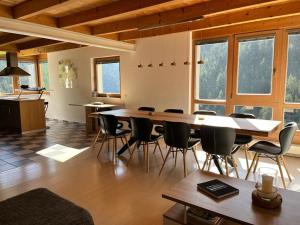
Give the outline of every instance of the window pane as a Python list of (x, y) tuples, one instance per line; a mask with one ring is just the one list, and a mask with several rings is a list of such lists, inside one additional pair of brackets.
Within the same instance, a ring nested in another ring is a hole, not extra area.
[(247, 40), (243, 40), (239, 41), (238, 69), (238, 94), (271, 94), (272, 81), (273, 65), (274, 43), (274, 37), (270, 38), (266, 38)]
[(291, 122), (296, 122), (298, 124), (298, 128), (300, 128), (300, 109), (285, 109), (284, 112), (284, 124)]
[[(13, 82), (12, 77), (6, 76), (4, 77), (0, 77), (0, 92), (3, 93), (13, 93)], [(0, 60), (0, 71), (2, 71), (7, 65), (6, 60)]]
[(39, 68), (41, 87), (46, 88), (46, 90), (49, 90), (49, 79), (48, 66), (48, 62), (39, 62)]
[(97, 79), (98, 83), (97, 84), (97, 88), (99, 93), (120, 93), (120, 66), (119, 62), (114, 62), (110, 63), (101, 63), (96, 64), (97, 75)]
[(262, 107), (244, 106), (235, 106), (235, 112), (238, 113), (247, 113), (252, 114), (258, 119), (264, 119), (268, 120), (272, 119), (272, 108), (270, 107)]
[[(226, 40), (225, 42), (215, 43), (201, 44), (196, 46), (197, 57), (196, 72), (196, 98), (201, 99), (219, 99), (224, 100), (226, 95), (226, 87), (227, 64), (228, 48), (228, 43)], [(199, 60), (203, 60), (203, 64), (199, 64)]]
[(286, 88), (285, 102), (299, 103), (300, 101), (300, 34), (289, 34), (288, 37), (288, 58), (287, 67)]
[(30, 74), (30, 76), (20, 76), (19, 83), (21, 85), (28, 85), (30, 87), (35, 87), (37, 86), (36, 77), (36, 67), (34, 62), (18, 62), (18, 66)]
[(198, 110), (207, 110), (214, 111), (218, 114), (216, 115), (225, 115), (225, 106), (223, 105), (212, 105), (200, 104), (196, 104), (196, 105), (195, 109)]

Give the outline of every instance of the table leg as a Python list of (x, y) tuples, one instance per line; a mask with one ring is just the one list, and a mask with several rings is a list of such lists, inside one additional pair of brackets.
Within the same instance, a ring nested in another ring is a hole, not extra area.
[[(126, 145), (122, 145), (124, 146), (119, 150), (117, 154), (120, 155), (122, 155), (128, 148), (127, 144), (124, 144)], [(135, 138), (131, 137), (130, 138), (128, 141), (129, 146), (131, 146), (136, 142)]]
[(219, 156), (214, 155), (212, 156), (215, 164), (220, 174), (223, 175), (224, 173), (219, 162), (218, 157)]

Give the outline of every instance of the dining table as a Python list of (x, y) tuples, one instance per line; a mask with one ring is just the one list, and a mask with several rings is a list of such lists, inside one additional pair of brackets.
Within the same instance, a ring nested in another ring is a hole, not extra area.
[[(161, 112), (154, 112), (142, 111), (131, 109), (116, 109), (118, 110), (113, 110), (101, 112), (96, 112), (90, 113), (89, 117), (98, 118), (99, 114), (108, 115), (114, 115), (120, 121), (129, 121), (131, 117), (144, 118), (149, 118), (154, 124), (158, 125), (162, 125), (164, 121), (177, 122), (182, 122), (186, 123), (190, 125), (192, 129), (199, 129), (202, 125), (220, 127), (226, 127), (235, 129), (236, 133), (239, 134), (251, 135), (263, 137), (268, 137), (274, 133), (280, 127), (281, 121), (272, 120), (240, 118), (236, 118), (225, 116), (200, 115), (186, 114), (175, 113)], [(218, 169), (221, 175), (223, 171), (220, 165), (217, 157), (214, 157), (214, 162)], [(127, 145), (125, 145), (118, 151), (118, 155), (120, 155), (127, 150)], [(136, 142), (132, 136), (129, 142), (130, 146)]]

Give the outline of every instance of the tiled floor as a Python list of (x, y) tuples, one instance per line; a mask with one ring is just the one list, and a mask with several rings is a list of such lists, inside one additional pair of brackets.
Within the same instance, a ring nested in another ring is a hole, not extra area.
[(58, 144), (74, 148), (83, 148), (90, 145), (90, 144), (93, 139), (94, 135), (86, 135), (85, 128), (84, 124), (53, 120), (47, 120), (47, 126), (50, 128), (43, 132), (36, 132), (28, 134), (21, 135), (9, 133), (4, 132), (0, 133), (0, 173), (17, 167), (30, 164), (35, 163), (36, 152), (37, 152), (53, 145)]

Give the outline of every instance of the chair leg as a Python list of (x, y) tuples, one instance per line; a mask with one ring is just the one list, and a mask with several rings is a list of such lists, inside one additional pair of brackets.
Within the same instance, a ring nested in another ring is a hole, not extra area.
[(258, 153), (255, 166), (253, 170), (254, 175), (255, 174), (259, 161), (260, 157), (260, 153), (259, 155)]
[(108, 137), (107, 142), (107, 152), (111, 151), (110, 150), (110, 139)]
[(286, 163), (283, 156), (281, 155), (280, 157), (284, 167), (288, 176), (290, 183), (292, 180), (290, 174), (287, 168)]
[(167, 160), (169, 155), (171, 151), (171, 147), (169, 147), (169, 149), (165, 158), (162, 166), (160, 170), (159, 175), (160, 176), (163, 169)]
[(96, 136), (92, 145), (92, 147), (95, 147), (95, 143), (96, 144), (101, 132), (101, 130), (100, 128)]
[(256, 159), (258, 155), (258, 153), (255, 153), (254, 157), (253, 158), (252, 162), (249, 169), (248, 170), (247, 174), (245, 178), (245, 180), (247, 180), (252, 169), (255, 163)]
[(116, 137), (114, 137), (113, 140), (113, 153), (112, 151), (113, 155), (113, 162), (115, 165), (116, 161), (116, 154), (117, 144)]
[(98, 152), (97, 157), (98, 158), (102, 150), (104, 143), (106, 140), (106, 136), (107, 135), (103, 136), (102, 140), (101, 145)]
[(130, 157), (127, 163), (127, 167), (128, 167), (133, 158), (134, 154), (135, 151), (137, 147), (137, 143), (135, 143), (135, 144), (132, 151), (130, 155)]
[(234, 159), (233, 155), (231, 155), (231, 159), (233, 163), (234, 168), (236, 175), (237, 178), (239, 178), (239, 174), (238, 173), (236, 160)]
[(129, 154), (131, 154), (131, 150), (130, 146), (126, 137), (126, 135), (123, 136), (123, 137), (125, 140), (125, 142), (128, 148)]
[(158, 139), (156, 142), (160, 152), (160, 154), (162, 158), (163, 161), (164, 159), (164, 158), (161, 147), (160, 146)]
[(149, 144), (147, 143), (145, 144), (146, 154), (146, 172), (149, 173)]
[(228, 163), (228, 156), (225, 156), (225, 164), (226, 172), (226, 176), (229, 176), (229, 172)]
[(208, 165), (208, 172), (210, 170), (211, 164), (213, 158), (210, 154), (210, 157)]
[(196, 151), (193, 147), (192, 149), (193, 153), (198, 167), (199, 170), (200, 168), (199, 162), (197, 158)]
[(209, 154), (206, 153), (206, 158), (203, 165), (202, 170), (203, 172), (205, 168), (205, 167), (208, 162), (209, 158)]
[(286, 186), (284, 178), (283, 173), (281, 166), (281, 164), (278, 156), (276, 156), (276, 160), (279, 170), (281, 176), (282, 182), (284, 189), (286, 189)]
[(177, 163), (178, 149), (176, 149), (175, 156), (175, 162), (174, 166), (176, 167)]
[(186, 155), (187, 149), (183, 149), (183, 158), (184, 172), (184, 177), (188, 176), (187, 175), (187, 167), (186, 162), (187, 164), (186, 159)]
[(123, 142), (123, 137), (121, 136), (120, 138), (123, 145), (125, 145), (124, 140)]
[(244, 150), (246, 162), (247, 170), (249, 169), (248, 155), (248, 148), (245, 144), (244, 146)]

